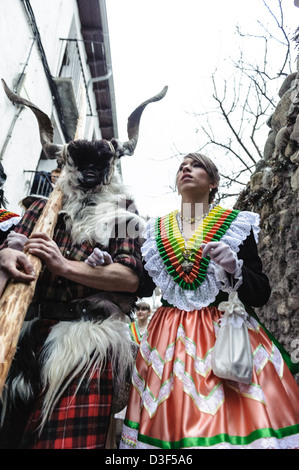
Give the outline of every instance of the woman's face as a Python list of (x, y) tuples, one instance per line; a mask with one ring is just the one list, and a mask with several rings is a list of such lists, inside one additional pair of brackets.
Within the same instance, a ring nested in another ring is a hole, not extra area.
[(179, 168), (176, 181), (177, 185), (178, 191), (182, 195), (190, 193), (195, 194), (198, 192), (198, 195), (203, 196), (201, 195), (209, 194), (211, 188), (215, 187), (215, 184), (211, 180), (211, 178), (201, 164), (192, 158), (187, 156), (183, 161)]
[(141, 320), (149, 317), (150, 313), (150, 312), (147, 307), (142, 306), (140, 306), (136, 308), (136, 314), (137, 318)]

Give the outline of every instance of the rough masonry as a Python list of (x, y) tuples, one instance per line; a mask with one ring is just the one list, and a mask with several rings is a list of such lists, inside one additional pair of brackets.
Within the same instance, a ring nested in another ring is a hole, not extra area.
[(268, 121), (270, 131), (264, 147), (263, 159), (258, 162), (249, 182), (246, 188), (240, 195), (235, 205), (236, 209), (253, 211), (260, 214), (261, 222), (261, 231), (259, 235), (259, 253), (263, 262), (264, 272), (268, 275), (272, 289), (272, 293), (270, 299), (266, 305), (256, 311), (261, 321), (281, 343), (288, 352), (293, 354), (297, 347), (297, 360), (299, 360), (299, 258), (298, 254), (299, 230), (299, 61), (298, 59), (297, 71), (286, 77), (280, 89), (277, 107)]

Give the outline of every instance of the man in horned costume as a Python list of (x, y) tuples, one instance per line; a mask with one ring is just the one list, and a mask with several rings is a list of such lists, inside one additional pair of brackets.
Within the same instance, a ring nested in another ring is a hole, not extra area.
[[(124, 315), (129, 313), (138, 296), (151, 295), (153, 286), (147, 287), (140, 251), (140, 231), (142, 222), (117, 172), (117, 160), (123, 155), (132, 155), (137, 143), (140, 118), (146, 104), (164, 98), (166, 88), (158, 95), (143, 103), (130, 116), (128, 122), (129, 141), (122, 143), (115, 139), (111, 141), (72, 141), (61, 149), (52, 143), (52, 128), (47, 116), (31, 103), (12, 93), (4, 83), (5, 90), (12, 102), (28, 105), (38, 118), (42, 147), (49, 158), (55, 157), (64, 168), (58, 183), (63, 194), (63, 203), (52, 238), (43, 233), (31, 233), (45, 205), (45, 200), (38, 200), (33, 203), (15, 229), (16, 235), (24, 237), (23, 252), (4, 246), (0, 252), (0, 272), (9, 279), (27, 282), (33, 280), (32, 267), (24, 253), (28, 252), (42, 259), (43, 267), (38, 279), (34, 297), (29, 307), (19, 340), (18, 348), (9, 373), (3, 397), (0, 448), (40, 448), (44, 449), (105, 448), (110, 416), (124, 407), (125, 403), (118, 403), (119, 408), (113, 407), (130, 376), (135, 357), (134, 346), (128, 335)], [(92, 266), (91, 258), (95, 252), (103, 254), (103, 264)], [(105, 250), (112, 258), (105, 263)]]

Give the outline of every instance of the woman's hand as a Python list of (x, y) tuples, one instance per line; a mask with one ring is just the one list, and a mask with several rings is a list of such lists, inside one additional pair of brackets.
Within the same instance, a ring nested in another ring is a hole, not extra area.
[(232, 275), (236, 273), (238, 265), (238, 259), (236, 255), (229, 246), (222, 242), (210, 242), (202, 245), (203, 249), (202, 256), (205, 257), (209, 255), (212, 260), (220, 266), (227, 272)]
[(105, 265), (113, 263), (113, 261), (109, 253), (105, 251), (103, 251), (96, 247), (93, 251), (93, 253), (84, 261), (88, 264), (93, 267), (98, 266)]

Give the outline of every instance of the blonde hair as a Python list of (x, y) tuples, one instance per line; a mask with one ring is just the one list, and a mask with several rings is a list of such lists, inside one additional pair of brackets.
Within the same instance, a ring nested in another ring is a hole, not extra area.
[(211, 189), (209, 196), (209, 203), (212, 203), (215, 198), (215, 196), (218, 191), (218, 187), (220, 179), (218, 169), (211, 159), (208, 157), (200, 153), (189, 153), (183, 157), (183, 160), (187, 159), (185, 158), (190, 158), (194, 160), (200, 164), (201, 166), (207, 173), (210, 177), (213, 183), (217, 183), (216, 187)]

